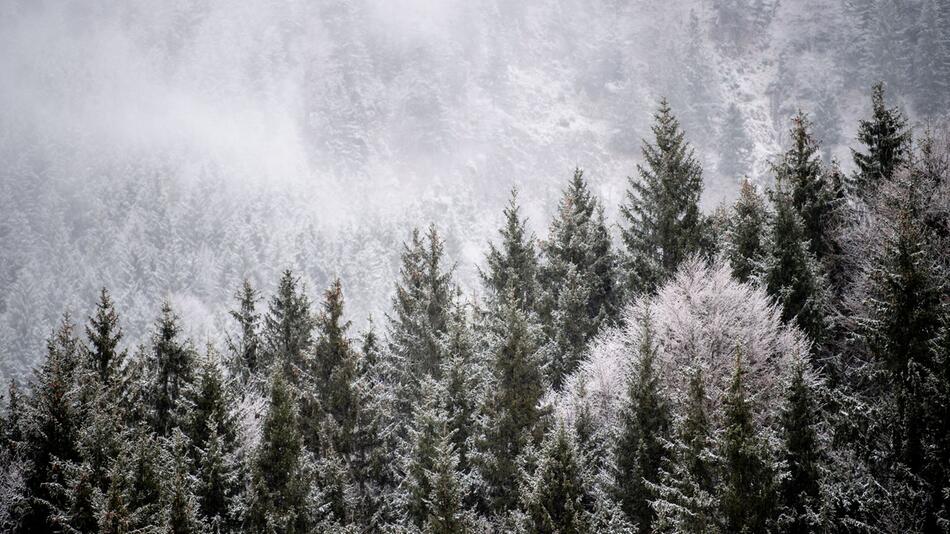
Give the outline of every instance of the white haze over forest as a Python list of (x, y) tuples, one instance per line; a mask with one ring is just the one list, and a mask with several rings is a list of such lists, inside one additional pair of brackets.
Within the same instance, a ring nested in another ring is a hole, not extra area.
[(857, 117), (867, 115), (869, 86), (879, 78), (918, 125), (928, 116), (913, 100), (925, 87), (908, 59), (891, 56), (894, 35), (920, 2), (875, 1), (869, 15), (855, 16), (857, 2), (826, 0), (743, 2), (742, 20), (730, 21), (712, 0), (542, 0), (535, 2), (484, 0), (162, 1), (76, 1), (0, 0), (0, 376), (23, 376), (33, 364), (64, 306), (81, 321), (88, 315), (102, 284), (112, 290), (129, 341), (141, 339), (167, 295), (200, 342), (219, 331), (241, 279), (246, 276), (268, 295), (285, 267), (299, 272), (313, 296), (340, 275), (352, 320), (361, 327), (371, 313), (379, 322), (389, 305), (401, 247), (411, 228), (434, 223), (443, 234), (464, 290), (476, 292), (476, 268), (502, 220), (502, 208), (513, 186), (537, 235), (543, 239), (556, 200), (575, 167), (582, 168), (612, 223), (660, 96), (667, 96), (704, 164), (704, 209), (734, 198), (741, 173), (766, 182), (769, 159), (781, 151), (791, 115), (799, 108), (811, 113), (827, 153), (848, 169)]

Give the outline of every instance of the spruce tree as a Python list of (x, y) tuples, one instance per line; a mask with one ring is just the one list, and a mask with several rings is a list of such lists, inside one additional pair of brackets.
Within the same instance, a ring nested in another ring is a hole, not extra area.
[(771, 195), (774, 213), (769, 226), (767, 251), (762, 268), (762, 279), (769, 293), (781, 303), (783, 320), (796, 322), (817, 344), (821, 342), (825, 333), (826, 281), (819, 264), (811, 251), (802, 220), (794, 205), (793, 197), (784, 181), (779, 181)]
[(178, 316), (173, 311), (170, 304), (167, 300), (162, 303), (161, 313), (152, 336), (152, 360), (149, 367), (150, 377), (150, 392), (153, 428), (161, 435), (168, 435), (174, 427), (179, 426), (178, 415), (180, 402), (193, 378), (194, 366), (194, 352), (188, 342), (181, 339), (181, 327)]
[(143, 531), (163, 524), (162, 519), (162, 501), (166, 481), (163, 466), (165, 459), (157, 439), (147, 426), (141, 424), (126, 432), (124, 450), (116, 459), (110, 472), (110, 485), (104, 499), (99, 519), (100, 531), (115, 534)]
[(884, 84), (880, 82), (872, 86), (872, 117), (859, 122), (858, 139), (864, 146), (863, 152), (852, 149), (853, 158), (858, 170), (856, 181), (857, 193), (862, 196), (866, 196), (876, 191), (880, 184), (889, 181), (897, 168), (910, 159), (911, 135), (902, 112), (897, 108), (888, 108), (885, 101)]
[(574, 266), (569, 266), (561, 287), (557, 305), (551, 317), (551, 324), (553, 335), (544, 348), (547, 358), (547, 371), (550, 382), (556, 391), (560, 391), (565, 381), (579, 366), (587, 348), (587, 341), (593, 329), (587, 310), (587, 305), (590, 295), (590, 289)]
[(788, 471), (781, 483), (781, 492), (783, 511), (782, 530), (788, 532), (810, 532), (817, 529), (813, 519), (816, 515), (820, 497), (820, 455), (821, 445), (818, 440), (817, 428), (819, 414), (813, 386), (806, 381), (806, 362), (800, 361), (795, 364), (791, 382), (788, 387), (785, 402), (780, 419), (783, 443), (784, 462)]
[(313, 320), (311, 316), (310, 302), (299, 280), (290, 270), (285, 270), (281, 276), (276, 294), (270, 299), (262, 330), (262, 338), (265, 357), (268, 366), (276, 366), (284, 372), (289, 383), (296, 388), (302, 380), (302, 375), (307, 369), (306, 359), (312, 342)]
[(489, 243), (489, 251), (486, 258), (487, 269), (480, 272), (481, 278), (489, 293), (489, 297), (493, 302), (504, 298), (511, 292), (526, 314), (534, 310), (537, 304), (539, 290), (537, 278), (539, 267), (539, 261), (535, 236), (527, 231), (527, 221), (519, 216), (520, 208), (517, 201), (517, 190), (512, 190), (508, 205), (504, 210), (505, 224), (499, 231), (501, 242), (497, 247), (494, 243)]
[(529, 533), (547, 533), (580, 534), (589, 532), (589, 524), (585, 504), (590, 498), (589, 491), (582, 476), (575, 445), (564, 426), (560, 424), (545, 441), (533, 480), (525, 499), (525, 507), (529, 520)]
[(228, 348), (231, 353), (233, 374), (238, 377), (242, 384), (246, 384), (250, 379), (261, 371), (263, 361), (260, 333), (260, 315), (257, 311), (257, 304), (260, 300), (259, 292), (251, 285), (249, 280), (245, 279), (240, 290), (235, 295), (238, 305), (237, 309), (229, 311), (230, 316), (237, 322), (239, 332), (234, 336), (229, 335), (227, 339)]
[(122, 331), (118, 323), (118, 316), (108, 291), (102, 287), (94, 316), (89, 318), (89, 323), (86, 328), (86, 334), (90, 342), (89, 355), (92, 367), (96, 372), (101, 383), (109, 386), (118, 368), (122, 363), (126, 355), (118, 349), (118, 344), (122, 337)]
[(258, 532), (271, 532), (301, 533), (310, 531), (312, 516), (309, 503), (310, 487), (310, 472), (307, 456), (299, 426), (299, 417), (293, 391), (287, 382), (283, 372), (278, 369), (273, 374), (270, 385), (270, 403), (262, 427), (261, 439), (251, 461), (251, 476), (248, 499), (249, 505), (242, 528)]
[(443, 435), (436, 444), (433, 453), (432, 468), (428, 473), (430, 492), (427, 499), (429, 511), (423, 531), (433, 534), (463, 534), (474, 530), (470, 514), (465, 508), (466, 494), (467, 489), (459, 467), (459, 461), (450, 432)]
[(775, 502), (773, 471), (767, 446), (757, 431), (753, 417), (752, 406), (743, 380), (746, 371), (742, 368), (741, 359), (737, 352), (735, 370), (732, 381), (725, 398), (723, 419), (724, 431), (721, 443), (722, 465), (719, 502), (725, 532), (741, 533), (768, 532), (774, 521)]
[(165, 481), (162, 503), (163, 507), (162, 518), (163, 531), (172, 534), (190, 534), (203, 532), (206, 527), (199, 514), (197, 498), (194, 491), (195, 482), (193, 477), (189, 451), (190, 445), (187, 438), (180, 430), (176, 429), (168, 440), (167, 465), (162, 474), (169, 478)]
[(429, 498), (433, 491), (433, 481), (431, 475), (435, 466), (437, 447), (443, 437), (451, 438), (442, 402), (443, 393), (438, 383), (427, 377), (422, 384), (421, 392), (422, 396), (414, 408), (413, 416), (408, 435), (408, 453), (405, 460), (403, 490), (405, 494), (405, 503), (406, 513), (411, 522), (421, 529), (426, 523), (431, 511)]
[(702, 190), (702, 169), (683, 133), (666, 100), (662, 99), (654, 116), (653, 143), (645, 141), (642, 148), (645, 166), (637, 165), (639, 179), (629, 178), (625, 202), (621, 207), (621, 214), (626, 224), (620, 230), (626, 249), (627, 280), (626, 288), (629, 293), (651, 292), (675, 271), (680, 262), (691, 254), (699, 252), (702, 232), (702, 220), (698, 205)]
[(739, 280), (745, 282), (754, 277), (757, 273), (765, 254), (765, 235), (768, 218), (764, 200), (750, 181), (747, 179), (742, 182), (739, 195), (728, 218), (726, 234), (725, 254), (730, 264), (734, 276)]
[(752, 144), (746, 131), (745, 123), (742, 113), (733, 101), (728, 107), (722, 129), (720, 145), (720, 157), (718, 168), (721, 175), (727, 179), (733, 179), (748, 175), (751, 166)]
[(660, 471), (669, 454), (667, 443), (670, 437), (671, 416), (669, 406), (660, 389), (660, 379), (656, 365), (656, 352), (650, 319), (645, 315), (642, 319), (640, 344), (628, 390), (627, 404), (621, 415), (621, 425), (616, 452), (615, 492), (624, 512), (638, 527), (641, 533), (650, 533), (656, 515), (649, 504), (657, 497), (651, 486), (659, 483)]
[(486, 381), (484, 365), (476, 352), (475, 333), (459, 296), (450, 316), (448, 329), (444, 342), (444, 351), (446, 358), (443, 365), (441, 386), (444, 391), (444, 399), (447, 422), (453, 448), (453, 454), (458, 455), (458, 466), (461, 471), (467, 471), (471, 468), (472, 452), (472, 440), (478, 433), (481, 423), (481, 408), (484, 398), (483, 392)]
[(572, 267), (588, 289), (586, 305), (587, 319), (586, 340), (593, 336), (601, 324), (613, 321), (617, 315), (619, 295), (617, 291), (616, 260), (611, 249), (611, 240), (604, 218), (603, 208), (591, 192), (581, 170), (577, 168), (559, 202), (555, 217), (551, 224), (548, 239), (541, 244), (545, 262), (540, 273), (540, 279), (544, 294), (540, 309), (547, 339), (554, 339), (555, 333), (554, 318), (558, 312), (562, 293)]

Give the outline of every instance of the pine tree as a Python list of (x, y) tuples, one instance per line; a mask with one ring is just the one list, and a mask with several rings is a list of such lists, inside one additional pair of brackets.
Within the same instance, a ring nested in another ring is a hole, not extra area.
[(772, 203), (775, 211), (770, 223), (766, 255), (762, 269), (762, 279), (770, 295), (774, 296), (782, 305), (782, 318), (786, 321), (794, 320), (817, 344), (822, 341), (826, 329), (824, 308), (826, 301), (826, 283), (817, 261), (810, 250), (803, 222), (794, 205), (793, 197), (784, 181), (778, 181), (772, 195)]
[(505, 224), (499, 231), (501, 242), (499, 246), (489, 242), (489, 251), (486, 258), (487, 269), (480, 272), (481, 278), (489, 293), (489, 298), (495, 301), (505, 298), (509, 292), (514, 292), (514, 297), (520, 304), (525, 314), (534, 310), (537, 304), (539, 290), (537, 278), (539, 267), (539, 260), (536, 248), (536, 237), (526, 229), (527, 221), (519, 216), (520, 207), (517, 201), (517, 190), (512, 190), (508, 205), (504, 210)]
[(122, 337), (122, 331), (118, 323), (118, 316), (108, 291), (102, 287), (94, 316), (89, 318), (89, 323), (85, 330), (90, 343), (89, 355), (93, 369), (97, 372), (100, 382), (105, 385), (110, 385), (118, 367), (125, 358), (125, 353), (118, 350), (118, 344)]
[(80, 363), (80, 344), (73, 331), (74, 327), (68, 315), (64, 315), (59, 327), (47, 342), (47, 358), (37, 372), (23, 427), (23, 440), (20, 452), (30, 461), (24, 474), (25, 498), (23, 514), (20, 518), (17, 532), (39, 532), (57, 529), (56, 511), (68, 508), (65, 496), (52, 494), (51, 485), (65, 485), (63, 469), (58, 466), (78, 461), (80, 456), (76, 446), (79, 421), (76, 415), (75, 390), (75, 373)]
[(163, 531), (172, 534), (190, 534), (203, 532), (206, 527), (199, 515), (198, 501), (194, 491), (195, 482), (191, 471), (189, 450), (190, 444), (187, 438), (180, 430), (176, 429), (168, 440), (168, 465), (163, 474), (169, 477), (166, 481), (162, 499), (163, 509)]
[(671, 424), (669, 406), (660, 389), (660, 381), (656, 367), (656, 350), (649, 316), (644, 316), (642, 320), (642, 332), (639, 350), (629, 385), (627, 405), (621, 416), (621, 427), (617, 444), (615, 486), (618, 500), (630, 520), (637, 524), (641, 534), (650, 532), (656, 515), (649, 502), (655, 499), (655, 492), (649, 488), (659, 482), (660, 469), (668, 457), (667, 443)]
[(451, 432), (443, 435), (436, 444), (433, 453), (432, 467), (427, 474), (431, 488), (427, 501), (429, 509), (424, 531), (433, 534), (463, 534), (474, 530), (470, 515), (465, 508), (466, 494), (466, 486), (459, 467), (459, 459), (454, 447)]
[(603, 323), (613, 321), (617, 315), (618, 298), (615, 259), (611, 247), (611, 240), (604, 218), (603, 208), (590, 191), (580, 169), (576, 169), (572, 179), (563, 194), (550, 227), (548, 239), (541, 244), (545, 263), (539, 275), (544, 294), (543, 301), (540, 306), (541, 317), (548, 339), (554, 339), (556, 328), (553, 324), (561, 299), (561, 293), (572, 267), (587, 288), (589, 293), (586, 304), (588, 328), (584, 337), (589, 339)]
[(581, 276), (573, 266), (569, 266), (561, 288), (556, 307), (551, 318), (553, 337), (548, 342), (544, 349), (547, 354), (547, 370), (550, 382), (556, 391), (560, 391), (565, 381), (579, 366), (587, 348), (587, 341), (593, 329), (587, 313), (587, 305), (590, 295), (590, 289)]
[(233, 373), (244, 384), (260, 372), (263, 362), (259, 329), (260, 315), (257, 311), (257, 304), (260, 300), (259, 292), (251, 285), (249, 280), (245, 279), (241, 288), (235, 296), (238, 303), (238, 308), (229, 312), (231, 317), (238, 323), (238, 334), (234, 337), (228, 336), (227, 344), (231, 353)]
[(197, 465), (197, 479), (194, 491), (198, 501), (198, 508), (200, 515), (212, 531), (220, 532), (230, 531), (237, 528), (238, 501), (241, 495), (243, 470), (237, 451), (230, 451), (227, 441), (212, 428), (203, 448), (199, 450)]
[(258, 532), (277, 532), (296, 533), (309, 532), (311, 524), (311, 513), (309, 505), (310, 479), (308, 462), (299, 425), (299, 418), (293, 392), (280, 370), (275, 370), (270, 385), (270, 405), (262, 426), (261, 440), (251, 462), (251, 478), (249, 490), (249, 508), (242, 528)]
[(754, 423), (751, 402), (748, 398), (743, 379), (745, 372), (737, 352), (735, 373), (724, 403), (724, 431), (721, 444), (722, 478), (720, 485), (720, 508), (724, 522), (723, 527), (726, 532), (747, 533), (769, 531), (773, 521), (775, 502), (773, 474), (766, 445), (758, 434)]
[(829, 241), (827, 230), (833, 216), (835, 197), (834, 185), (827, 181), (829, 175), (823, 171), (819, 154), (820, 147), (811, 132), (811, 124), (804, 112), (800, 112), (792, 119), (793, 125), (790, 134), (792, 145), (775, 167), (776, 181), (782, 181), (789, 187), (792, 203), (803, 223), (805, 233), (804, 238), (808, 240), (810, 249), (817, 259), (821, 260), (832, 251), (833, 246)]
[(312, 342), (313, 320), (311, 316), (310, 302), (298, 279), (290, 270), (285, 270), (282, 275), (278, 285), (277, 293), (270, 299), (262, 330), (262, 338), (265, 357), (268, 366), (278, 366), (285, 374), (289, 383), (295, 387), (302, 381), (301, 375), (307, 369), (306, 358)]
[(806, 362), (800, 360), (796, 365), (788, 389), (785, 403), (781, 415), (781, 423), (784, 459), (788, 472), (781, 485), (782, 504), (784, 508), (782, 529), (786, 532), (811, 532), (818, 528), (813, 524), (820, 498), (820, 456), (821, 445), (818, 440), (817, 427), (819, 414), (814, 392), (811, 385), (806, 382)]
[(544, 379), (538, 349), (538, 333), (531, 328), (526, 317), (512, 297), (502, 303), (491, 322), (491, 347), (492, 393), (486, 407), (487, 427), (480, 441), (480, 469), (487, 485), (487, 498), (494, 510), (500, 512), (513, 509), (518, 501), (519, 468), (518, 459), (528, 446), (538, 444), (543, 434), (543, 418), (547, 411), (541, 405), (541, 399), (545, 392)]
[(546, 439), (532, 484), (526, 497), (524, 506), (529, 518), (529, 533), (548, 533), (581, 534), (589, 531), (588, 517), (585, 508), (585, 502), (590, 499), (589, 491), (585, 484), (578, 461), (578, 454), (572, 439), (562, 424)]
[(443, 365), (441, 386), (444, 391), (444, 399), (448, 429), (451, 435), (453, 451), (458, 457), (458, 468), (465, 473), (470, 469), (472, 456), (472, 441), (479, 431), (483, 388), (486, 381), (484, 366), (476, 353), (476, 342), (473, 330), (459, 296), (450, 316), (448, 328), (444, 343), (444, 352), (447, 356)]
[(698, 204), (702, 191), (702, 169), (667, 102), (664, 98), (654, 116), (654, 143), (645, 141), (642, 150), (646, 165), (637, 167), (639, 179), (629, 178), (625, 202), (621, 207), (621, 214), (627, 225), (620, 230), (626, 247), (627, 293), (651, 292), (675, 271), (680, 262), (691, 254), (699, 252), (702, 222)]
[(756, 274), (765, 254), (765, 234), (768, 215), (766, 211), (764, 200), (750, 181), (746, 179), (742, 183), (740, 190), (739, 197), (734, 205), (727, 223), (725, 253), (732, 268), (733, 275), (740, 281), (746, 282)]
[(178, 316), (173, 312), (170, 304), (167, 300), (162, 303), (161, 313), (152, 336), (152, 349), (153, 359), (150, 363), (150, 372), (153, 428), (161, 435), (168, 435), (179, 423), (178, 418), (179, 404), (193, 377), (194, 353), (188, 342), (180, 339), (181, 329)]
[(748, 135), (742, 113), (734, 103), (730, 103), (722, 127), (720, 146), (720, 158), (718, 169), (721, 175), (727, 179), (738, 178), (747, 175), (751, 167), (752, 143)]
[(655, 527), (658, 532), (701, 533), (715, 531), (719, 523), (716, 507), (717, 460), (714, 448), (714, 441), (706, 406), (707, 400), (702, 372), (697, 369), (691, 375), (685, 416), (678, 423), (677, 435), (668, 467), (664, 468), (660, 477), (661, 483), (654, 486), (658, 498), (651, 503), (658, 516)]
[(864, 146), (863, 153), (852, 149), (853, 159), (859, 171), (855, 179), (858, 195), (867, 196), (877, 190), (881, 183), (889, 181), (897, 168), (909, 160), (911, 145), (911, 135), (907, 127), (906, 120), (899, 108), (886, 108), (883, 83), (876, 83), (872, 89), (872, 118), (859, 122), (858, 139)]

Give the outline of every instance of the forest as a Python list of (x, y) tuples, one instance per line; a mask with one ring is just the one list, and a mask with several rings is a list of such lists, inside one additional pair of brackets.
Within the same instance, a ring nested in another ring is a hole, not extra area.
[(342, 282), (311, 289), (290, 268), (264, 288), (235, 277), (233, 305), (219, 342), (188, 338), (183, 320), (169, 300), (151, 302), (155, 317), (147, 342), (130, 344), (123, 336), (123, 312), (104, 287), (82, 316), (65, 314), (47, 340), (45, 353), (27, 381), (10, 380), (0, 421), (0, 530), (8, 532), (121, 533), (325, 532), (736, 533), (781, 532), (946, 532), (950, 527), (950, 138), (945, 127), (913, 128), (879, 82), (869, 93), (871, 113), (858, 123), (851, 172), (824, 156), (808, 113), (793, 115), (782, 152), (773, 157), (767, 182), (743, 181), (736, 201), (707, 213), (700, 209), (704, 170), (671, 104), (661, 98), (614, 222), (580, 169), (569, 172), (546, 236), (531, 231), (519, 204), (528, 193), (513, 190), (479, 272), (479, 291), (464, 291), (455, 278), (457, 262), (448, 255), (438, 221), (408, 233), (388, 312), (357, 331), (351, 324)]

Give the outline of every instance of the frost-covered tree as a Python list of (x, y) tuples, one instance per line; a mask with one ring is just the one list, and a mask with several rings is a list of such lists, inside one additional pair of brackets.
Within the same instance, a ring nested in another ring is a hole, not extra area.
[(802, 361), (796, 366), (790, 382), (780, 420), (781, 437), (783, 442), (782, 452), (786, 473), (780, 482), (781, 512), (780, 525), (783, 532), (810, 532), (818, 529), (817, 520), (821, 495), (821, 461), (822, 445), (819, 441), (818, 429), (820, 413), (814, 384), (809, 383), (806, 372), (807, 362)]
[(89, 323), (86, 327), (86, 334), (90, 342), (89, 353), (92, 367), (97, 373), (102, 384), (109, 385), (118, 368), (125, 358), (125, 353), (119, 349), (118, 344), (122, 337), (122, 331), (118, 321), (118, 316), (110, 295), (106, 289), (102, 288), (96, 307), (95, 314), (89, 318)]
[(429, 509), (424, 531), (433, 534), (463, 534), (474, 531), (472, 514), (465, 508), (467, 484), (459, 468), (459, 459), (454, 447), (450, 434), (446, 434), (439, 440), (434, 449), (432, 467), (428, 473), (430, 484), (430, 493), (427, 499)]
[(192, 474), (191, 457), (189, 453), (190, 445), (187, 438), (180, 430), (175, 429), (167, 441), (167, 464), (163, 470), (163, 475), (168, 477), (164, 482), (162, 505), (162, 530), (170, 534), (190, 534), (203, 531), (207, 528), (200, 515), (198, 499), (195, 493), (195, 480)]
[(237, 332), (228, 335), (227, 343), (231, 358), (232, 373), (245, 384), (255, 375), (261, 372), (263, 361), (260, 333), (260, 321), (261, 317), (257, 309), (257, 304), (261, 300), (258, 292), (251, 284), (250, 280), (245, 279), (235, 296), (237, 303), (237, 308), (228, 312), (237, 324)]
[(149, 394), (151, 400), (152, 420), (154, 429), (161, 435), (168, 435), (174, 427), (178, 426), (180, 402), (193, 378), (194, 368), (194, 351), (187, 340), (182, 339), (180, 319), (172, 309), (170, 304), (167, 300), (162, 303), (161, 313), (154, 328), (151, 347), (152, 359), (149, 363), (148, 370), (150, 383)]
[(735, 179), (747, 175), (751, 167), (752, 149), (752, 142), (747, 133), (745, 122), (742, 112), (735, 103), (730, 103), (726, 111), (725, 119), (722, 125), (720, 137), (719, 150), (720, 157), (718, 167), (720, 174), (727, 179)]
[(504, 208), (505, 224), (499, 231), (501, 240), (498, 246), (489, 242), (489, 250), (486, 256), (486, 269), (480, 272), (482, 280), (493, 300), (503, 299), (510, 292), (514, 292), (514, 296), (521, 305), (525, 313), (529, 313), (537, 307), (539, 288), (537, 279), (539, 267), (539, 262), (535, 236), (526, 229), (527, 221), (520, 216), (520, 208), (517, 198), (517, 190), (512, 190), (508, 205)]
[(680, 263), (700, 249), (702, 220), (698, 205), (702, 190), (702, 169), (667, 101), (662, 99), (655, 114), (652, 129), (654, 137), (652, 142), (644, 141), (642, 151), (645, 164), (637, 166), (639, 178), (629, 178), (625, 201), (620, 208), (624, 223), (621, 233), (626, 249), (626, 291), (633, 295), (643, 292), (651, 292), (673, 274)]

